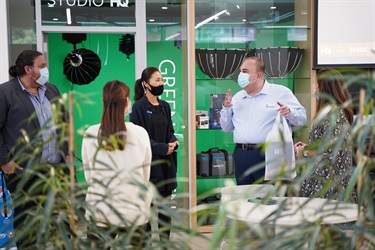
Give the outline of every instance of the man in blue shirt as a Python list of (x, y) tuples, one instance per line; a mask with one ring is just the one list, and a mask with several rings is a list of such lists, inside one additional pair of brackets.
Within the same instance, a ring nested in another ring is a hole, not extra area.
[(306, 110), (299, 102), (290, 89), (281, 85), (271, 84), (266, 81), (264, 77), (265, 67), (264, 63), (259, 57), (250, 57), (245, 59), (240, 68), (240, 73), (238, 77), (238, 83), (242, 90), (237, 93), (232, 97), (230, 88), (226, 95), (220, 115), (220, 122), (222, 129), (226, 132), (233, 131), (236, 145), (233, 155), (235, 163), (235, 170), (236, 180), (238, 185), (245, 185), (253, 183), (264, 178), (265, 168), (260, 168), (249, 169), (266, 160), (260, 146), (265, 143), (266, 138), (272, 127), (278, 112), (286, 118), (289, 125), (298, 126), (303, 126), (306, 122)]

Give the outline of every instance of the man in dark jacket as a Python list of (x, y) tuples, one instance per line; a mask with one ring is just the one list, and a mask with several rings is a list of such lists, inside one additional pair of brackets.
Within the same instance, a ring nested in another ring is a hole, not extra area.
[(0, 165), (3, 173), (7, 175), (7, 185), (15, 201), (15, 229), (19, 228), (21, 224), (28, 220), (26, 211), (38, 207), (38, 205), (25, 196), (24, 201), (17, 200), (25, 194), (33, 196), (41, 194), (36, 192), (34, 183), (41, 180), (40, 174), (46, 175), (50, 174), (50, 167), (64, 167), (65, 158), (68, 152), (66, 138), (62, 137), (62, 127), (66, 121), (66, 111), (63, 105), (59, 102), (60, 94), (56, 86), (48, 82), (49, 74), (46, 61), (42, 53), (32, 50), (25, 50), (18, 57), (15, 64), (10, 67), (9, 74), (13, 77), (10, 81), (0, 84)]

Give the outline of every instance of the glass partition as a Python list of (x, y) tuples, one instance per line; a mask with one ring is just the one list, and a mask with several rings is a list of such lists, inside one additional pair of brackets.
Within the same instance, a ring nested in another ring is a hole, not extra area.
[[(233, 132), (223, 132), (217, 123), (221, 107), (220, 103), (216, 108), (212, 97), (224, 96), (229, 88), (233, 95), (241, 89), (236, 82), (239, 67), (244, 57), (255, 55), (262, 58), (266, 65), (266, 79), (271, 83), (280, 84), (290, 88), (305, 107), (309, 108), (310, 92), (310, 64), (309, 53), (310, 47), (309, 0), (297, 1), (291, 0), (269, 1), (260, 0), (231, 2), (227, 1), (214, 1), (196, 0), (195, 6), (196, 84), (196, 105), (197, 115), (203, 113), (208, 116), (208, 126), (197, 125), (196, 152), (197, 154), (215, 147), (226, 150), (230, 153), (234, 151)], [(198, 204), (208, 204), (220, 200), (220, 188), (224, 186), (227, 181), (235, 182), (233, 173), (229, 173), (224, 176), (209, 176), (197, 166), (197, 175), (196, 179)], [(211, 224), (212, 220), (208, 219), (206, 224)], [(201, 161), (196, 165), (204, 165)]]

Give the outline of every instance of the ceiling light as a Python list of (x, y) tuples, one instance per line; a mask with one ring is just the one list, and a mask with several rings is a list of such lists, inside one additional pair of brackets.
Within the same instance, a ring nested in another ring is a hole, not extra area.
[(236, 5), (237, 9), (240, 9), (240, 6), (238, 4)]
[(164, 10), (168, 9), (168, 7), (164, 6), (162, 7), (160, 7)]
[(276, 6), (271, 6), (270, 9), (276, 9)]
[(180, 35), (180, 33), (176, 33), (176, 34), (170, 36), (164, 39), (167, 40), (165, 41), (170, 40)]
[[(219, 16), (225, 13), (230, 13), (226, 10), (224, 10), (204, 20), (196, 25), (195, 28), (196, 29), (205, 24), (215, 19), (215, 20), (218, 19)], [(181, 34), (179, 33), (176, 34), (166, 38), (166, 40), (169, 40)]]
[(71, 12), (70, 8), (66, 8), (66, 12), (67, 24), (70, 25), (72, 24), (71, 13)]
[(289, 28), (294, 29), (305, 29), (308, 27), (306, 26), (292, 26), (294, 25), (288, 26), (288, 25), (286, 26), (264, 26), (264, 28), (271, 29), (284, 29), (288, 28), (289, 30)]
[(60, 19), (56, 18), (51, 19), (54, 21), (58, 21)]
[(243, 23), (244, 22), (248, 21), (246, 19), (242, 19)]
[(216, 14), (215, 14), (212, 16), (204, 20), (196, 25), (195, 28), (196, 29), (201, 26), (215, 19), (215, 20), (221, 15), (227, 12), (227, 10), (224, 10), (220, 12)]
[(156, 20), (154, 19), (149, 19), (150, 22), (154, 22)]

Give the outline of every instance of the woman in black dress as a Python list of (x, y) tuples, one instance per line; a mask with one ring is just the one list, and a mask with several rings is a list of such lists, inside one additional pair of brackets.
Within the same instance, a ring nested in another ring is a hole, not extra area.
[[(135, 94), (134, 98), (135, 102), (130, 115), (130, 121), (145, 128), (149, 135), (150, 139), (152, 154), (152, 161), (158, 163), (152, 163), (151, 169), (150, 180), (156, 187), (163, 197), (170, 197), (173, 191), (177, 186), (176, 178), (177, 164), (176, 150), (179, 144), (178, 140), (174, 134), (174, 129), (172, 124), (170, 104), (158, 98), (163, 93), (164, 87), (164, 82), (160, 71), (157, 68), (149, 67), (143, 70), (141, 77), (135, 83)], [(159, 223), (160, 236), (160, 238), (164, 238), (169, 239), (170, 233), (171, 218), (163, 213), (158, 213)], [(151, 230), (150, 223), (147, 228)], [(165, 224), (165, 228), (162, 228)]]

